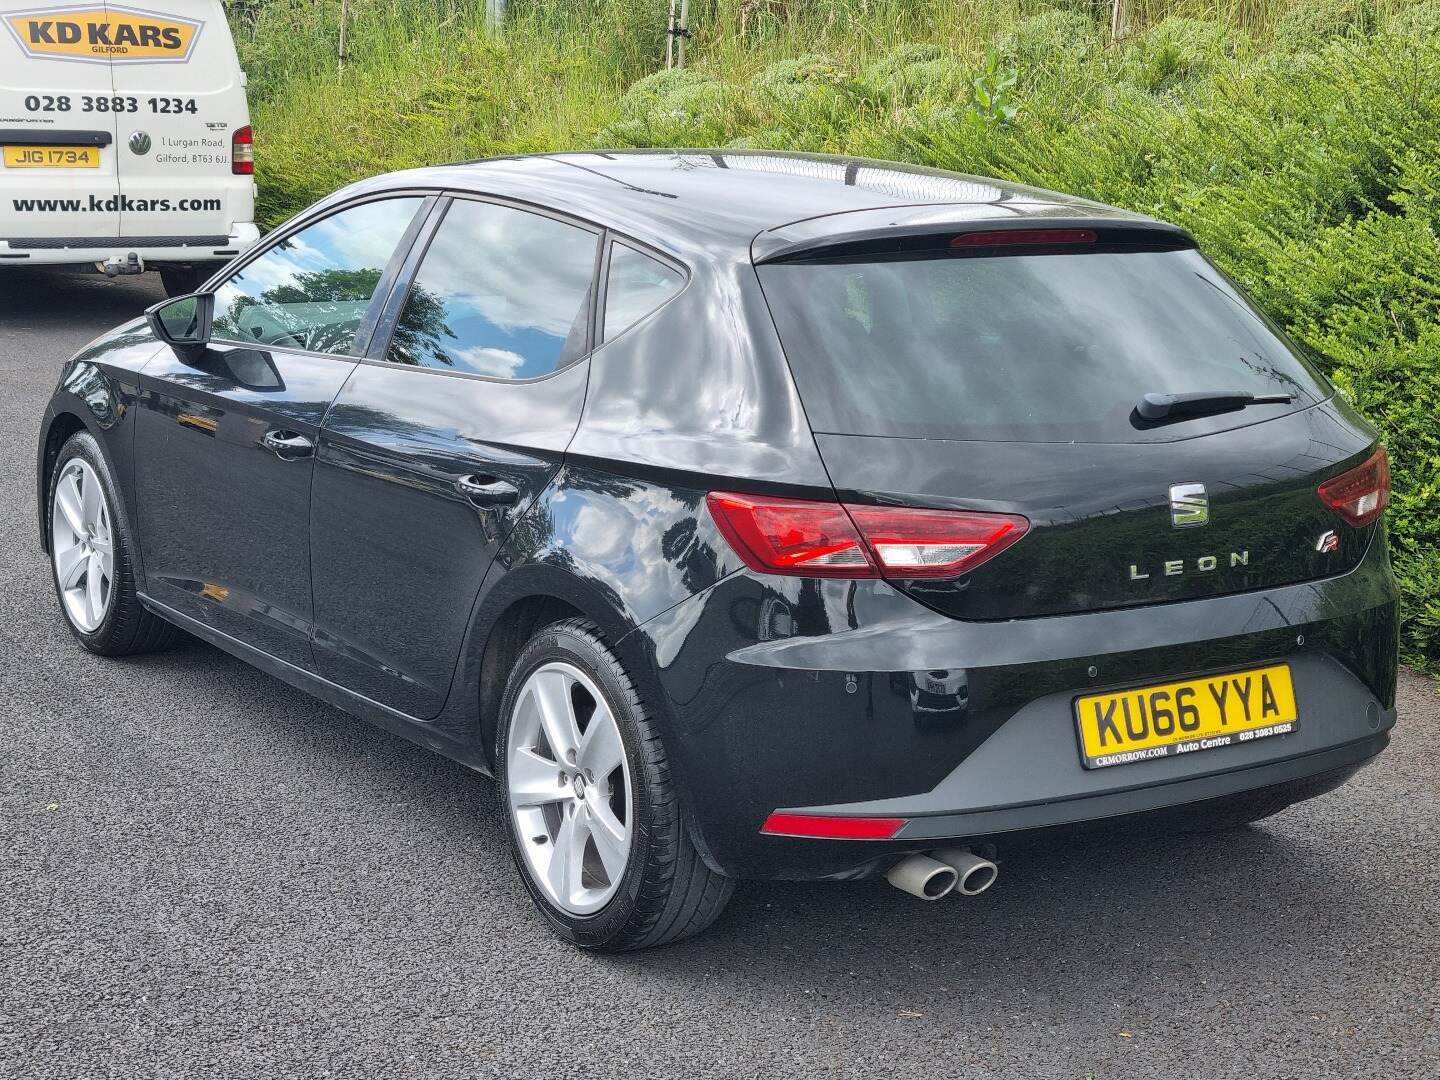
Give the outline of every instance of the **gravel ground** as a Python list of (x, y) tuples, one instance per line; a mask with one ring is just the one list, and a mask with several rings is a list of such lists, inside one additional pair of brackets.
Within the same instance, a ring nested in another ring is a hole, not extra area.
[(1393, 749), (1343, 789), (1225, 838), (1135, 841), (1009, 858), (995, 890), (979, 899), (923, 905), (883, 885), (741, 885), (726, 917), (700, 940), (621, 959), (583, 955), (551, 938), (534, 915), (506, 854), (490, 782), (353, 719), (196, 642), (165, 655), (114, 663), (82, 653), (64, 631), (35, 536), (32, 469), (37, 422), (61, 361), (87, 339), (159, 298), (155, 283), (0, 270), (0, 720), (11, 734), (0, 764), (0, 1069), (4, 1077), (812, 1077), (1220, 1078), (1439, 1077), (1440, 1063), (1440, 700), (1435, 683), (1407, 674)]

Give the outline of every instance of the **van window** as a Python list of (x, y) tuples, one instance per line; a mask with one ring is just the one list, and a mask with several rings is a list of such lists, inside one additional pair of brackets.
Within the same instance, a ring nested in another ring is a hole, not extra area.
[(683, 275), (665, 264), (623, 244), (615, 243), (611, 249), (606, 290), (603, 340), (610, 340), (662, 304), (680, 288), (684, 280)]
[(593, 232), (547, 217), (506, 206), (459, 199), (450, 206), (417, 272), (386, 358), (393, 362), (509, 379), (523, 379), (544, 375), (582, 355), (587, 347), (590, 291), (598, 238)]
[[(825, 433), (965, 440), (1140, 442), (1176, 437), (1174, 428), (1151, 430), (1132, 422), (1132, 409), (1143, 394), (1242, 389), (1258, 395), (1292, 394), (1290, 409), (1304, 408), (1328, 395), (1322, 381), (1276, 331), (1198, 251), (1190, 249), (955, 257), (947, 253), (786, 263), (759, 267), (761, 280), (813, 428)], [(1252, 423), (1264, 416), (1250, 410), (1206, 417), (1207, 429)]]
[(280, 241), (217, 288), (212, 333), (215, 338), (246, 344), (258, 344), (336, 354), (348, 354), (387, 264), (423, 200), (413, 197), (368, 202), (340, 211)]

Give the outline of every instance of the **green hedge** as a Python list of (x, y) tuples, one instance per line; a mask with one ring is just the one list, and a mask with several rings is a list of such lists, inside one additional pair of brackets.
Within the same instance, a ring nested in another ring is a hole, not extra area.
[[(1341, 390), (1380, 428), (1392, 454), (1395, 488), (1389, 527), (1404, 598), (1403, 651), (1408, 662), (1440, 669), (1440, 83), (1440, 0), (1395, 6), (1356, 0), (1312, 0), (1268, 6), (1270, 21), (1243, 26), (1165, 14), (1112, 45), (1094, 5), (991, 6), (972, 23), (945, 22), (941, 7), (885, 7), (886, 0), (823, 0), (831, 20), (788, 39), (780, 22), (734, 34), (734, 3), (718, 0), (691, 46), (698, 63), (686, 72), (647, 73), (653, 28), (634, 35), (626, 7), (584, 0), (597, 30), (523, 15), (496, 38), (463, 19), (442, 32), (403, 3), (375, 7), (356, 28), (354, 60), (343, 76), (314, 57), (334, 27), (309, 0), (272, 0), (243, 44), (255, 94), (264, 214), (272, 223), (358, 175), (427, 162), (575, 146), (744, 146), (863, 154), (1009, 178), (1101, 199), (1180, 223), (1308, 349)], [(890, 13), (862, 26), (864, 12)]]

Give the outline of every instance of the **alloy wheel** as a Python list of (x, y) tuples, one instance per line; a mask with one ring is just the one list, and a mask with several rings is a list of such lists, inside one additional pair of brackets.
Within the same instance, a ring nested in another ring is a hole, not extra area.
[(55, 486), (51, 512), (52, 566), (67, 617), (81, 632), (92, 633), (100, 627), (110, 606), (113, 592), (114, 560), (112, 522), (98, 475), (89, 463), (80, 458), (71, 458), (65, 465)]
[(573, 915), (589, 915), (603, 908), (615, 894), (629, 861), (634, 824), (633, 787), (618, 724), (597, 685), (576, 666), (558, 661), (544, 664), (531, 673), (515, 698), (506, 747), (507, 796), (518, 843), (531, 876), (550, 902)]

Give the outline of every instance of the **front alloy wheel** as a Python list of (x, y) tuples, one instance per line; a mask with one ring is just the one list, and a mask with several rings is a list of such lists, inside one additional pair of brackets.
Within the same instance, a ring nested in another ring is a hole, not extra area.
[(48, 529), (53, 581), (68, 628), (87, 650), (103, 655), (118, 656), (166, 648), (177, 640), (181, 632), (144, 608), (136, 588), (135, 553), (114, 476), (97, 441), (88, 431), (73, 433), (58, 451), (50, 474)]
[(531, 672), (519, 691), (513, 714), (506, 763), (507, 788), (515, 832), (530, 874), (551, 903), (574, 915), (586, 916), (600, 910), (614, 895), (624, 876), (630, 854), (634, 813), (630, 776), (618, 725), (600, 690), (582, 670), (564, 661), (552, 661)]
[(101, 626), (110, 607), (114, 588), (114, 564), (112, 528), (105, 496), (97, 473), (83, 458), (75, 457), (66, 462), (54, 487), (51, 518), (52, 562), (57, 588), (68, 618), (75, 627), (85, 633), (93, 633)]

